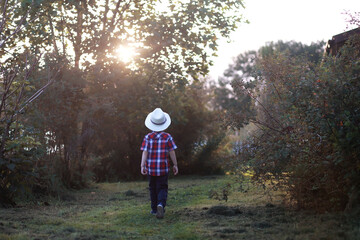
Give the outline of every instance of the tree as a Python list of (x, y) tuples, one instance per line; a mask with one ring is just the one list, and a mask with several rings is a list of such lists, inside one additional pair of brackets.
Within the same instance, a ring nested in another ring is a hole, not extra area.
[[(353, 36), (342, 49), (338, 57), (325, 56), (321, 63), (314, 61), (311, 55), (292, 55), (292, 51), (276, 52), (257, 59), (255, 68), (254, 81), (257, 84), (256, 88), (246, 88), (245, 94), (252, 94), (257, 112), (256, 118), (252, 120), (259, 128), (250, 138), (248, 143), (249, 147), (244, 153), (240, 153), (238, 163), (252, 169), (254, 173), (253, 179), (264, 186), (270, 183), (274, 189), (282, 189), (288, 192), (290, 197), (299, 208), (311, 208), (318, 211), (341, 210), (355, 201), (349, 199), (358, 199), (359, 180), (358, 163), (359, 148), (358, 111), (360, 101), (355, 93), (359, 91), (359, 68), (358, 64), (359, 52), (359, 36)], [(241, 81), (234, 86), (243, 88)]]
[[(249, 51), (237, 56), (234, 63), (230, 65), (219, 82), (219, 87), (216, 91), (215, 95), (218, 103), (222, 109), (226, 110), (226, 115), (225, 120), (228, 125), (239, 129), (250, 122), (263, 125), (267, 123), (262, 119), (256, 119), (255, 115), (262, 115), (265, 117), (270, 116), (272, 110), (271, 106), (265, 109), (263, 103), (265, 95), (261, 93), (261, 88), (265, 83), (258, 78), (260, 69), (257, 68), (262, 60), (270, 58), (280, 53), (285, 53), (287, 57), (297, 57), (302, 56), (315, 65), (321, 62), (323, 52), (324, 42), (313, 43), (309, 45), (305, 45), (301, 43), (292, 41), (288, 42), (279, 41), (276, 43), (271, 42), (261, 48), (257, 51)], [(257, 104), (258, 108), (254, 108)]]
[[(102, 1), (68, 1), (54, 0), (52, 1), (40, 1), (37, 13), (40, 18), (32, 26), (31, 31), (46, 33), (42, 39), (35, 34), (28, 39), (30, 43), (40, 43), (50, 48), (53, 52), (46, 62), (50, 66), (62, 65), (61, 74), (53, 86), (55, 92), (50, 92), (45, 96), (46, 100), (38, 104), (38, 113), (44, 123), (42, 132), (51, 134), (58, 147), (53, 148), (62, 163), (72, 168), (63, 168), (62, 176), (73, 176), (62, 178), (66, 185), (74, 187), (83, 185), (85, 173), (89, 159), (99, 157), (106, 160), (105, 156), (120, 159), (122, 171), (129, 174), (133, 177), (136, 171), (128, 162), (138, 158), (137, 146), (145, 129), (139, 130), (139, 126), (143, 126), (142, 117), (156, 105), (166, 107), (170, 98), (178, 97), (173, 101), (184, 100), (191, 88), (192, 81), (199, 81), (199, 76), (207, 74), (210, 55), (215, 54), (218, 38), (227, 37), (241, 19), (241, 15), (237, 14), (238, 9), (242, 7), (240, 0), (192, 1), (183, 2), (168, 1), (167, 6), (171, 11), (158, 11), (158, 1), (131, 0), (127, 1), (114, 0)], [(129, 45), (135, 48), (140, 56), (127, 65), (118, 58), (116, 51), (120, 45)], [(132, 129), (119, 129), (120, 123), (129, 123)], [(199, 134), (193, 134), (190, 143), (196, 142)], [(200, 113), (206, 110), (202, 109), (194, 112)], [(205, 102), (200, 102), (196, 107), (200, 106)]]
[(30, 49), (19, 47), (24, 39), (21, 34), (27, 26), (32, 20), (31, 15), (34, 5), (23, 7), (18, 3), (11, 1), (2, 1), (0, 6), (2, 10), (2, 17), (0, 23), (0, 57), (1, 61), (0, 74), (1, 90), (0, 115), (0, 175), (1, 179), (0, 184), (0, 204), (4, 206), (15, 205), (13, 198), (20, 190), (24, 190), (35, 176), (33, 163), (38, 154), (37, 147), (39, 143), (36, 140), (36, 132), (26, 126), (26, 117), (23, 115), (29, 104), (39, 97), (52, 82), (56, 71), (50, 71), (47, 77), (47, 82), (39, 87), (37, 91), (35, 86), (38, 81), (34, 75), (40, 67), (40, 55)]

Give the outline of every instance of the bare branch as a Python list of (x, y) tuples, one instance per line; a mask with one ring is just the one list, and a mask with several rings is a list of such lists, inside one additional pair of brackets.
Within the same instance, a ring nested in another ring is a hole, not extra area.
[[(12, 96), (16, 91), (17, 93), (17, 91), (20, 87), (19, 85), (18, 87), (11, 92), (12, 93), (7, 94), (7, 97), (6, 95), (5, 100)], [(11, 85), (10, 83), (9, 88)]]
[(37, 91), (30, 97), (25, 101), (22, 107), (18, 112), (19, 113), (20, 113), (24, 110), (26, 106), (37, 98), (43, 93), (45, 89), (51, 85), (54, 81), (54, 80), (60, 73), (60, 68), (53, 76), (49, 76), (49, 79), (47, 84), (46, 84)]
[(37, 59), (36, 57), (34, 62), (33, 60), (33, 62), (28, 70), (27, 69), (26, 76), (26, 80), (28, 79), (31, 73), (37, 65), (39, 62), (41, 58), (42, 54), (41, 53)]
[(6, 19), (6, 18), (7, 2), (9, 1), (5, 0), (4, 7), (2, 15), (2, 20), (0, 26), (0, 32), (1, 34), (5, 25)]
[[(11, 95), (15, 92), (14, 91), (9, 94), (8, 95), (11, 86), (18, 73), (17, 71), (18, 70), (14, 71), (13, 75), (9, 76), (9, 80), (5, 80), (4, 78), (4, 91), (2, 96), (2, 100), (0, 104), (0, 116), (1, 114), (5, 108), (6, 104), (6, 99)], [(19, 88), (15, 89), (18, 90), (18, 89)], [(8, 77), (7, 75), (6, 77)]]
[(105, 8), (103, 16), (103, 33), (104, 35), (106, 31), (107, 15), (109, 11), (109, 0), (106, 0), (105, 3)]
[(254, 97), (250, 91), (244, 88), (247, 92), (249, 96), (257, 102), (263, 109), (268, 116), (272, 119), (281, 127), (282, 127), (282, 124), (273, 116), (261, 102), (255, 97)]
[(53, 44), (56, 55), (59, 56), (59, 53), (58, 48), (56, 42), (55, 33), (53, 23), (51, 16), (50, 11), (48, 11), (48, 17), (50, 29), (51, 31)]
[(111, 20), (110, 27), (114, 26), (114, 23), (117, 15), (119, 11), (118, 11), (120, 6), (121, 0), (118, 0), (118, 1), (115, 8), (113, 12), (113, 16)]
[[(25, 26), (23, 24), (29, 14), (30, 10), (29, 8), (26, 13), (21, 19), (13, 33), (12, 33), (5, 38), (5, 39), (0, 42), (0, 48), (10, 39), (21, 31)], [(37, 16), (32, 19), (31, 19), (27, 22), (29, 23), (33, 21), (37, 18)], [(2, 16), (4, 17), (2, 21), (6, 21), (6, 13)], [(0, 34), (4, 26), (1, 25), (0, 32)], [(15, 8), (15, 5), (14, 7), (12, 10)], [(3, 24), (3, 23), (4, 22), (0, 23)]]
[[(279, 133), (283, 134), (285, 133), (281, 131), (277, 129), (276, 129), (265, 123), (258, 120), (251, 120), (249, 121), (257, 125), (258, 124), (263, 126), (271, 130)], [(264, 129), (261, 128), (261, 130), (265, 131), (264, 130)]]
[(11, 38), (14, 36), (23, 29), (24, 25), (23, 27), (23, 22), (24, 22), (30, 10), (29, 9), (26, 13), (21, 19), (19, 23), (13, 33), (11, 34), (7, 37), (1, 42), (0, 43), (0, 48)]
[(281, 101), (283, 100), (279, 92), (274, 83), (271, 83), (275, 90), (278, 96)]
[[(117, 21), (116, 20), (115, 24), (113, 24), (111, 29), (114, 29), (116, 25), (117, 26), (122, 19), (123, 21), (123, 15), (121, 15)], [(121, 12), (123, 12), (129, 9), (130, 5), (129, 1), (128, 3), (127, 3), (122, 7)]]

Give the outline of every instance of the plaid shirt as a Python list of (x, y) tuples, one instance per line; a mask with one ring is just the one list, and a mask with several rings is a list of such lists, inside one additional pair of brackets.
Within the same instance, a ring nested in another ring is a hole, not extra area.
[(148, 155), (146, 163), (146, 168), (149, 175), (154, 176), (161, 176), (166, 175), (169, 171), (169, 151), (174, 150), (178, 147), (175, 144), (171, 135), (167, 133), (163, 132), (154, 132), (147, 134), (144, 138), (140, 149), (143, 151), (147, 151)]

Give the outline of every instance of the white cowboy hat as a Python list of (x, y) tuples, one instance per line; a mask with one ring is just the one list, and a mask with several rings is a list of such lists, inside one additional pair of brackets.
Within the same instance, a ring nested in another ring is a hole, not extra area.
[(145, 126), (151, 130), (157, 132), (162, 131), (166, 129), (170, 126), (171, 122), (171, 119), (168, 113), (163, 112), (161, 108), (156, 108), (153, 112), (149, 113), (145, 121)]

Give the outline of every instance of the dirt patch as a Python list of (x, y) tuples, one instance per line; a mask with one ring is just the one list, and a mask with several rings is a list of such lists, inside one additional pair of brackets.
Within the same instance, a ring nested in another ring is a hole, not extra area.
[(134, 196), (135, 197), (139, 195), (135, 192), (131, 190), (128, 190), (123, 194), (128, 197), (130, 196)]
[(227, 228), (223, 228), (225, 229), (217, 230), (216, 232), (228, 234), (235, 233), (243, 233), (247, 231), (244, 229), (237, 229)]
[(239, 208), (235, 207), (231, 207), (219, 205), (220, 206), (214, 206), (210, 208), (207, 210), (207, 214), (214, 215), (231, 216), (235, 216), (243, 213)]
[(268, 203), (264, 206), (267, 208), (274, 208), (275, 206), (275, 205), (271, 203)]
[(219, 226), (219, 222), (215, 221), (216, 222), (212, 222), (205, 224), (207, 227), (214, 227)]
[(148, 193), (142, 191), (140, 192), (131, 190), (127, 190), (123, 192), (117, 192), (111, 195), (107, 200), (109, 202), (117, 201), (132, 200), (135, 198), (136, 198), (141, 201), (145, 201), (148, 200)]
[(61, 201), (66, 201), (70, 202), (73, 201), (77, 201), (76, 197), (72, 195), (68, 194), (61, 194), (59, 197)]
[(253, 227), (262, 229), (267, 228), (269, 228), (273, 226), (268, 222), (257, 222), (253, 224)]
[(202, 222), (204, 227), (208, 231), (204, 234), (210, 239), (275, 239), (308, 239), (312, 240), (319, 239), (354, 239), (348, 236), (354, 236), (354, 233), (350, 233), (346, 232), (345, 228), (355, 229), (353, 223), (346, 224), (346, 220), (337, 213), (321, 215), (303, 211), (297, 211), (278, 205), (268, 203), (261, 206), (240, 206), (218, 205), (199, 208), (185, 208), (177, 212), (186, 221), (193, 221)]

